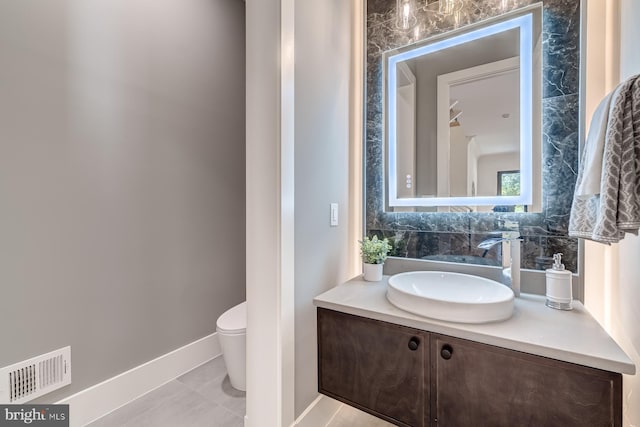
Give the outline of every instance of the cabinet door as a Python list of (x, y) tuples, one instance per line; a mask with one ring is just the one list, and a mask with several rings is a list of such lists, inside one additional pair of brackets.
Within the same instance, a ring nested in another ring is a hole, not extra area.
[(429, 334), (422, 331), (325, 309), (318, 308), (318, 346), (319, 392), (363, 410), (398, 425), (415, 427), (429, 425), (428, 365), (425, 361), (429, 353)]
[(435, 383), (432, 398), (432, 416), (439, 426), (506, 426), (547, 426), (578, 427), (621, 426), (622, 400), (622, 382), (621, 375), (460, 339), (432, 334), (431, 341), (432, 376)]

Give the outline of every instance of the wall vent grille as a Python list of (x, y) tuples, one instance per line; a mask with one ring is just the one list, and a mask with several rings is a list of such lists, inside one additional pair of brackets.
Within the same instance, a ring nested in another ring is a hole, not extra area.
[(23, 361), (0, 369), (0, 404), (18, 404), (26, 402), (65, 386), (71, 383), (71, 367), (70, 346)]

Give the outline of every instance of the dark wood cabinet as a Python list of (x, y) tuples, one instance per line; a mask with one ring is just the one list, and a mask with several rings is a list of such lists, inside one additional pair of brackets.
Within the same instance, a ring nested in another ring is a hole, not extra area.
[(423, 403), (429, 401), (429, 371), (427, 363), (429, 350), (429, 334), (423, 331), (319, 308), (318, 313), (318, 338), (319, 391), (324, 394), (370, 413), (400, 426), (422, 426), (429, 425), (429, 405)]
[(477, 426), (482, 425), (496, 427), (533, 426), (591, 427), (621, 425), (621, 375), (475, 342), (444, 336), (431, 334), (431, 370), (433, 377), (432, 414), (438, 426)]
[(318, 308), (318, 360), (319, 392), (401, 426), (510, 426), (620, 426), (622, 422), (622, 376), (618, 374), (466, 340), (445, 336), (330, 310)]

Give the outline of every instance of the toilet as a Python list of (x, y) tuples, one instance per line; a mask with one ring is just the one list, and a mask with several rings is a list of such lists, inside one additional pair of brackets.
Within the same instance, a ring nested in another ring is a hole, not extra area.
[(247, 314), (246, 301), (229, 309), (219, 317), (216, 324), (216, 328), (221, 346), (224, 360), (232, 387), (238, 390), (246, 391), (246, 336)]

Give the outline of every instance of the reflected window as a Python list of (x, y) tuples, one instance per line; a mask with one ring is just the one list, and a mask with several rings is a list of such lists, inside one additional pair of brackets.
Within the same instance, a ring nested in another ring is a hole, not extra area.
[(520, 173), (519, 169), (514, 171), (497, 171), (497, 196), (516, 196), (520, 195)]
[[(497, 171), (497, 196), (520, 196), (520, 170), (513, 170), (511, 171)], [(515, 212), (526, 212), (526, 206), (522, 205), (515, 205), (508, 211)]]

